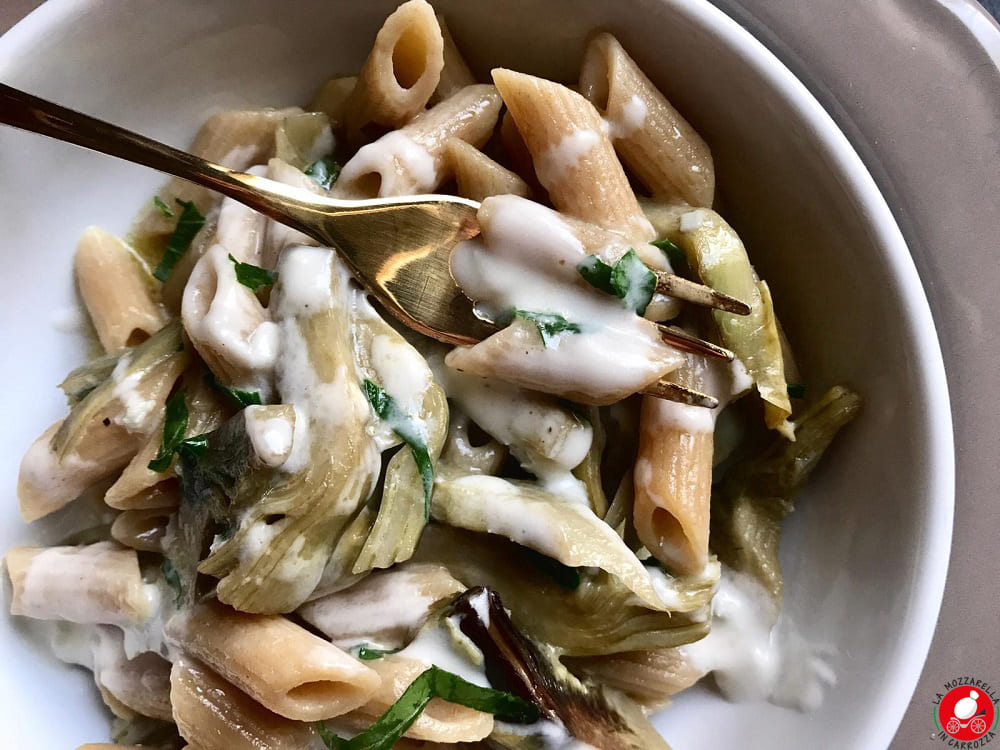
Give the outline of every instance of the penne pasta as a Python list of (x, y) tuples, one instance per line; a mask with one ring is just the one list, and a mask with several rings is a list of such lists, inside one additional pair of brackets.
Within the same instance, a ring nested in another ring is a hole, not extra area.
[(203, 750), (308, 750), (316, 747), (317, 738), (311, 725), (289, 720), (275, 714), (257, 703), (247, 695), (189, 656), (179, 655), (172, 665), (170, 698), (173, 710), (173, 718), (180, 734), (191, 746)]
[(511, 194), (527, 197), (531, 196), (531, 190), (527, 183), (516, 174), (491, 159), (473, 146), (459, 139), (451, 139), (446, 143), (444, 152), (447, 166), (456, 179), (458, 195), (480, 202), (489, 196)]
[(140, 572), (136, 551), (106, 541), (87, 546), (39, 548), (17, 547), (7, 552), (6, 565), (12, 584), (11, 613), (46, 620), (56, 619), (89, 624), (109, 624), (129, 627), (141, 624), (153, 615), (158, 605), (159, 595), (155, 586), (145, 583)]
[(431, 101), (437, 101), (448, 98), (462, 88), (476, 83), (476, 80), (456, 44), (447, 25), (443, 15), (439, 14), (436, 16), (442, 36), (443, 44), (443, 65), (437, 86)]
[(587, 44), (580, 74), (580, 91), (604, 117), (609, 135), (622, 159), (656, 198), (668, 200), (680, 200), (693, 206), (710, 207), (714, 199), (715, 175), (711, 153), (704, 141), (639, 68), (614, 36), (605, 32), (593, 36)]
[(608, 136), (604, 133), (600, 116), (590, 103), (574, 91), (550, 81), (501, 68), (493, 70), (493, 79), (532, 157), (535, 173), (556, 207), (569, 215), (605, 228), (621, 232), (632, 241), (648, 241), (654, 237), (652, 228), (643, 215)]
[[(404, 736), (414, 739), (442, 743), (473, 742), (481, 740), (488, 736), (493, 728), (493, 717), (488, 714), (435, 698), (429, 703)], [(365, 719), (367, 723), (380, 716), (398, 700), (408, 686), (430, 665), (422, 661), (397, 655), (389, 655), (368, 663), (380, 678), (379, 687), (368, 703), (349, 715)]]
[(238, 612), (217, 602), (203, 602), (169, 620), (164, 631), (171, 643), (210, 668), (274, 713), (295, 720), (314, 721), (347, 713), (365, 703), (378, 687), (379, 679), (375, 673), (334, 646), (281, 616), (275, 615), (254, 615)]
[[(697, 574), (708, 561), (709, 517), (712, 483), (714, 417), (705, 409), (646, 396), (643, 400), (640, 421), (639, 446), (634, 473), (635, 493), (633, 511), (633, 522), (639, 538), (648, 550), (670, 570), (680, 574)], [(704, 387), (693, 366), (689, 364), (673, 375), (679, 384), (696, 389)]]
[(364, 125), (371, 123), (399, 128), (423, 109), (438, 85), (444, 64), (443, 37), (432, 7), (424, 0), (409, 0), (397, 8), (385, 21), (377, 34), (375, 42), (358, 76), (357, 84), (348, 102), (346, 120), (349, 133), (357, 140)]
[(308, 110), (312, 112), (324, 112), (329, 119), (331, 127), (335, 130), (342, 130), (346, 125), (346, 115), (351, 94), (356, 87), (358, 76), (336, 76), (329, 79), (319, 90), (309, 104)]
[(345, 165), (332, 191), (334, 197), (352, 199), (384, 197), (433, 192), (448, 175), (444, 147), (450, 139), (463, 140), (477, 147), (482, 146), (492, 133), (501, 107), (500, 98), (494, 86), (477, 84), (462, 89), (416, 117), (404, 126), (362, 147)]
[(88, 227), (77, 245), (75, 257), (75, 273), (81, 296), (104, 350), (111, 353), (142, 342), (161, 328), (167, 321), (166, 312), (154, 298), (152, 292), (152, 277), (139, 258), (120, 240), (101, 228)]

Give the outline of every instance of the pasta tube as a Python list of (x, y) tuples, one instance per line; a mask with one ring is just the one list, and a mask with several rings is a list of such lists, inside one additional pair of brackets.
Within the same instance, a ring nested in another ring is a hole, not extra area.
[(618, 153), (643, 184), (658, 198), (683, 201), (693, 206), (711, 207), (714, 198), (715, 174), (711, 153), (704, 141), (640, 69), (614, 36), (606, 32), (594, 35), (587, 44), (580, 74), (580, 91), (604, 117), (610, 136)]
[(154, 585), (143, 583), (136, 552), (105, 541), (88, 546), (39, 548), (17, 547), (7, 552), (6, 565), (12, 584), (11, 613), (46, 620), (58, 619), (87, 624), (108, 624), (130, 627), (142, 624), (152, 616), (159, 604), (158, 592)]
[(445, 99), (464, 87), (475, 84), (476, 80), (458, 48), (446, 23), (444, 16), (437, 14), (437, 21), (442, 34), (443, 46), (443, 66), (432, 100), (438, 100)]
[(304, 721), (314, 721), (346, 713), (364, 704), (378, 688), (379, 679), (375, 673), (334, 646), (279, 615), (253, 615), (237, 612), (217, 602), (203, 602), (169, 620), (165, 629), (167, 638), (186, 653), (200, 661), (267, 708), (284, 717)]
[(444, 42), (433, 8), (424, 0), (409, 0), (397, 8), (384, 22), (377, 35), (373, 46), (358, 76), (357, 84), (348, 102), (346, 119), (349, 132), (356, 138), (360, 135), (361, 128), (371, 122), (398, 129), (423, 109), (438, 85), (444, 64)]
[(146, 340), (167, 322), (166, 312), (152, 296), (152, 277), (128, 246), (108, 232), (98, 227), (88, 227), (77, 245), (75, 257), (75, 273), (81, 296), (96, 330), (99, 339), (106, 352), (113, 353)]
[(634, 242), (653, 239), (653, 229), (643, 215), (609, 139), (603, 130), (601, 118), (591, 103), (575, 92), (557, 83), (505, 69), (494, 69), (493, 79), (531, 154), (535, 172), (557, 208), (569, 215), (605, 228), (621, 232)]
[[(403, 736), (430, 742), (450, 743), (479, 741), (489, 735), (493, 728), (493, 715), (434, 698)], [(381, 681), (379, 687), (368, 703), (351, 715), (363, 717), (370, 722), (381, 715), (398, 700), (408, 686), (430, 665), (422, 661), (397, 655), (389, 655), (380, 659), (369, 662), (373, 670), (378, 673)]]
[[(708, 562), (709, 520), (713, 464), (714, 416), (708, 409), (644, 396), (641, 409), (639, 446), (634, 473), (635, 490), (633, 520), (639, 539), (656, 558), (671, 570), (684, 575), (698, 574)], [(698, 364), (689, 356), (688, 364), (675, 373), (675, 382), (696, 389), (704, 388), (697, 373)]]
[(466, 87), (414, 118), (406, 125), (362, 147), (344, 166), (332, 192), (333, 197), (352, 199), (395, 196), (433, 192), (444, 180), (448, 174), (444, 147), (450, 139), (459, 139), (480, 148), (492, 133), (502, 103), (495, 87), (488, 85), (474, 85)]
[(445, 145), (445, 159), (456, 180), (458, 194), (469, 199), (480, 201), (492, 195), (513, 194), (529, 198), (531, 190), (527, 183), (516, 174), (491, 159), (473, 146), (458, 139), (450, 139)]
[(273, 713), (195, 660), (181, 654), (172, 666), (170, 699), (173, 709), (173, 718), (182, 737), (200, 750), (308, 750), (315, 747), (316, 736), (311, 725), (288, 720)]

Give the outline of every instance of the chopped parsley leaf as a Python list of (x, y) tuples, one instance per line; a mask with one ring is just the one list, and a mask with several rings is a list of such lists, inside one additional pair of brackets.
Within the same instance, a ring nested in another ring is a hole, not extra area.
[(236, 276), (239, 283), (255, 292), (264, 287), (270, 286), (274, 284), (276, 279), (276, 273), (263, 268), (258, 267), (252, 264), (242, 262), (238, 260), (230, 253), (229, 258), (233, 263), (235, 267)]
[(415, 419), (403, 411), (392, 397), (382, 387), (370, 380), (365, 379), (363, 385), (366, 396), (377, 416), (388, 424), (395, 434), (409, 446), (421, 478), (425, 501), (425, 519), (430, 517), (430, 506), (434, 480), (434, 468), (429, 455), (425, 434)]
[(162, 258), (153, 273), (154, 277), (162, 282), (167, 282), (175, 266), (190, 246), (194, 238), (205, 224), (205, 218), (191, 201), (183, 201), (177, 198), (177, 202), (183, 209), (181, 215), (168, 242)]
[(535, 312), (518, 309), (514, 311), (514, 316), (534, 323), (542, 339), (544, 347), (548, 348), (564, 333), (582, 333), (581, 325), (569, 321), (561, 315), (554, 313)]

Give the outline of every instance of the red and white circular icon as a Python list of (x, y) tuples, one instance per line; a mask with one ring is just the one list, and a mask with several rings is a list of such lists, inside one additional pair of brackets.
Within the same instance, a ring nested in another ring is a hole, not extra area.
[(995, 707), (989, 697), (975, 688), (967, 686), (961, 686), (948, 691), (943, 697), (938, 707), (938, 719), (945, 733), (956, 740), (974, 740), (980, 737), (993, 725), (995, 716)]

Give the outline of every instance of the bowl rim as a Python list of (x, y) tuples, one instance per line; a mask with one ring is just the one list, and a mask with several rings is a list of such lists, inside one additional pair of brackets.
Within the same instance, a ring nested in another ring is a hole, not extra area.
[[(870, 227), (873, 244), (878, 247), (902, 293), (902, 309), (912, 329), (922, 334), (913, 338), (913, 363), (919, 390), (923, 390), (928, 429), (922, 441), (926, 444), (928, 485), (919, 531), (923, 552), (915, 564), (908, 616), (884, 673), (879, 678), (885, 692), (880, 711), (868, 717), (868, 733), (861, 742), (876, 749), (889, 746), (915, 690), (930, 647), (942, 601), (950, 558), (955, 502), (955, 463), (952, 415), (944, 362), (927, 295), (905, 240), (890, 207), (863, 161), (832, 117), (807, 88), (766, 45), (709, 0), (655, 0), (704, 29), (729, 47), (735, 56), (778, 92), (812, 135), (820, 155), (844, 178), (843, 189), (852, 197)], [(35, 45), (59, 27), (65, 32), (73, 18), (104, 4), (106, 0), (46, 0), (0, 37), (0, 77), (10, 65), (30, 56)]]

